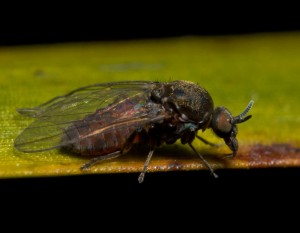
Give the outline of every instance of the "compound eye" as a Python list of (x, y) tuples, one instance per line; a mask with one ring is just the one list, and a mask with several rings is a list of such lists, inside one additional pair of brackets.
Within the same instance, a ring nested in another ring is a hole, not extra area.
[(217, 129), (222, 132), (224, 133), (228, 133), (230, 132), (232, 128), (231, 119), (232, 119), (231, 115), (228, 111), (224, 110), (226, 111), (222, 111), (219, 115), (217, 119)]
[(231, 114), (226, 108), (222, 107), (218, 107), (217, 109), (216, 107), (214, 114), (213, 113), (212, 127), (214, 131), (218, 136), (223, 137), (226, 135), (228, 135), (232, 130), (233, 124), (232, 126), (232, 121), (233, 119)]

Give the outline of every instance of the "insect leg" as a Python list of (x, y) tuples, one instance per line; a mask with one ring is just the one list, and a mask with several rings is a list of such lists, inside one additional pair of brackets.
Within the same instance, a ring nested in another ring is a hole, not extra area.
[(152, 156), (154, 152), (154, 150), (150, 150), (150, 151), (144, 164), (144, 165), (143, 169), (138, 178), (138, 182), (141, 183), (143, 182), (145, 175), (145, 174), (147, 171), (148, 166)]
[(204, 143), (213, 147), (220, 147), (221, 145), (222, 144), (218, 144), (212, 143), (201, 137), (197, 135), (195, 136)]
[(216, 178), (218, 178), (218, 176), (214, 171), (210, 164), (206, 161), (202, 155), (198, 152), (196, 150), (190, 142), (189, 145), (198, 156), (203, 162), (210, 171), (212, 175)]
[(82, 168), (79, 169), (83, 170), (87, 170), (92, 166), (97, 163), (103, 160), (115, 158), (121, 155), (122, 154), (121, 151), (117, 151), (106, 155), (96, 157), (92, 159), (87, 163), (80, 167)]
[[(125, 151), (125, 153), (130, 150), (133, 144), (134, 139), (138, 134), (142, 134), (143, 130), (142, 129), (138, 129), (129, 137), (124, 146), (122, 149), (121, 153), (123, 154)], [(145, 161), (143, 169), (138, 178), (138, 182), (141, 183), (143, 182), (145, 175), (146, 172), (152, 156), (154, 152), (154, 148), (153, 150), (152, 148), (148, 154), (146, 161)]]

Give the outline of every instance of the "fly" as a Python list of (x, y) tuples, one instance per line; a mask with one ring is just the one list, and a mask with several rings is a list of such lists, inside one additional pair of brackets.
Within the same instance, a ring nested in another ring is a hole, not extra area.
[(80, 168), (84, 171), (100, 161), (115, 158), (128, 152), (134, 144), (149, 145), (149, 152), (142, 171), (138, 179), (139, 183), (143, 182), (145, 174), (155, 149), (165, 143), (173, 145), (179, 138), (182, 144), (188, 144), (216, 178), (217, 176), (212, 167), (194, 147), (191, 142), (196, 138), (209, 145), (214, 145), (197, 135), (198, 130), (204, 131), (211, 127), (216, 135), (223, 139), (232, 152), (232, 158), (236, 155), (238, 150), (237, 131), (237, 125), (250, 119), (251, 115), (246, 116), (255, 102), (251, 100), (245, 110), (239, 115), (235, 117), (224, 107), (218, 107), (214, 109), (213, 101), (210, 95), (204, 88), (189, 81), (157, 82), (143, 81), (130, 81), (126, 82), (115, 82), (92, 85), (77, 89), (63, 96), (59, 96), (35, 108), (17, 109), (20, 114), (33, 118), (36, 120), (15, 139), (15, 148), (23, 152), (37, 152), (60, 148), (91, 158), (89, 162)]

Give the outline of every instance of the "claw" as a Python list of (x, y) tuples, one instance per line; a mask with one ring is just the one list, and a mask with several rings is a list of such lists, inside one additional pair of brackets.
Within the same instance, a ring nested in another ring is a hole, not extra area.
[(224, 157), (227, 158), (234, 158), (236, 155), (236, 153), (231, 153), (229, 154), (224, 154)]

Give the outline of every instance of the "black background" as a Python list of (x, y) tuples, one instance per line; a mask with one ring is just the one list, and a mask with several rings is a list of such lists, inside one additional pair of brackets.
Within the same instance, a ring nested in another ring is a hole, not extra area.
[(130, 6), (123, 6), (116, 2), (116, 5), (94, 6), (83, 5), (81, 10), (80, 5), (75, 8), (60, 8), (60, 6), (52, 5), (36, 8), (36, 6), (31, 9), (13, 8), (8, 8), (7, 12), (3, 6), (0, 18), (0, 45), (36, 44), (81, 41), (117, 40), (132, 39), (163, 38), (168, 37), (192, 35), (220, 35), (254, 33), (265, 32), (276, 32), (300, 30), (300, 17), (296, 6), (281, 4), (274, 9), (274, 4), (263, 9), (261, 5), (249, 5), (236, 9), (237, 6), (221, 6), (217, 8), (214, 6), (181, 4), (183, 5), (170, 5), (170, 7), (162, 7), (158, 5), (151, 4), (144, 7), (134, 5)]
[[(181, 217), (180, 208), (194, 209), (198, 213), (206, 213), (212, 217), (221, 213), (224, 218), (227, 212), (234, 204), (242, 209), (254, 209), (256, 213), (265, 208), (270, 209), (277, 207), (292, 206), (299, 203), (300, 195), (299, 187), (300, 175), (299, 169), (283, 169), (226, 170), (218, 171), (220, 178), (215, 179), (206, 171), (155, 173), (147, 174), (144, 183), (140, 185), (137, 181), (138, 174), (91, 175), (81, 176), (42, 178), (0, 180), (0, 197), (11, 197), (12, 201), (8, 203), (26, 204), (26, 208), (41, 199), (43, 204), (57, 201), (60, 209), (70, 208), (72, 205), (82, 209), (89, 208), (94, 206), (101, 210), (102, 206), (110, 206), (116, 215), (120, 209), (119, 203), (126, 204), (129, 209), (133, 206), (137, 206), (136, 211), (142, 213), (150, 208), (161, 214), (165, 212), (169, 213), (171, 209)], [(26, 10), (21, 7), (6, 12), (4, 7), (0, 20), (0, 45), (5, 46), (32, 44), (42, 44), (64, 42), (160, 38), (191, 35), (224, 35), (269, 32), (279, 32), (300, 30), (300, 18), (298, 13), (293, 11), (293, 7), (287, 9), (279, 7), (275, 12), (269, 8), (257, 11), (252, 9), (261, 9), (259, 5), (250, 8), (246, 6), (238, 10), (231, 7), (214, 9), (201, 6), (177, 7), (175, 11), (172, 6), (162, 9), (160, 5), (139, 7), (139, 10), (124, 8), (116, 3), (115, 7), (93, 6), (74, 11), (70, 8), (61, 8), (57, 5), (51, 7), (47, 6)], [(236, 212), (232, 215), (233, 219), (240, 213)]]

